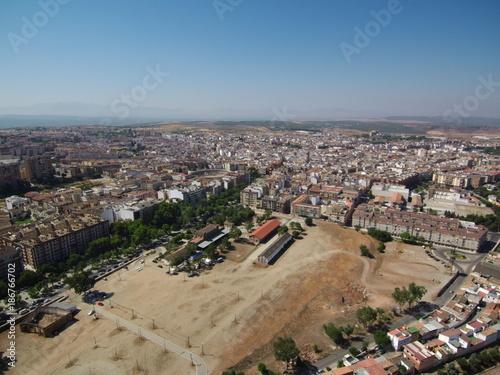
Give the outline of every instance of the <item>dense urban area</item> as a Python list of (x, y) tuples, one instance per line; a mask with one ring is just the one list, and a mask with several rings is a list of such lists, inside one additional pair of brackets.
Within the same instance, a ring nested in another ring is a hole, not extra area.
[[(498, 373), (500, 361), (500, 258), (497, 254), (500, 228), (500, 139), (468, 134), (457, 136), (352, 130), (329, 127), (301, 129), (223, 126), (166, 123), (131, 127), (91, 126), (0, 129), (0, 276), (0, 296), (3, 300), (0, 341), (5, 372), (15, 374), (121, 374), (125, 373), (174, 374), (287, 374), (377, 375)], [(13, 318), (15, 322), (17, 355), (14, 362), (7, 357)], [(15, 297), (11, 294), (12, 274), (15, 278)]]

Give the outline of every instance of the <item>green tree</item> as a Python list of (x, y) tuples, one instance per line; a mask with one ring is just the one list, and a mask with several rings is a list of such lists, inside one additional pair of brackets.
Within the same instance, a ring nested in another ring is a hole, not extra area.
[(245, 229), (250, 233), (252, 231), (253, 227), (254, 226), (252, 221), (249, 221), (245, 222)]
[(341, 368), (345, 367), (343, 360), (338, 360), (337, 363), (337, 368)]
[(313, 224), (313, 219), (311, 217), (307, 217), (305, 220), (305, 224), (308, 226), (312, 226)]
[(358, 320), (363, 326), (365, 329), (375, 322), (377, 318), (377, 311), (374, 309), (368, 306), (360, 308), (356, 311), (356, 316)]
[(255, 167), (250, 167), (246, 170), (250, 173), (250, 177), (252, 181), (260, 177), (261, 177), (261, 175), (257, 170)]
[(401, 289), (398, 287), (396, 287), (391, 295), (393, 299), (400, 307), (401, 308), (405, 303), (409, 303), (410, 297), (410, 291), (404, 287)]
[(352, 346), (348, 348), (349, 353), (354, 357), (356, 357), (360, 353), (358, 349), (356, 347), (352, 347)]
[(410, 306), (417, 302), (421, 300), (422, 298), (427, 292), (426, 288), (423, 286), (418, 286), (413, 282), (409, 284), (409, 289), (410, 297), (409, 302), (408, 300)]
[(370, 257), (373, 255), (370, 252), (370, 251), (366, 245), (360, 245), (361, 255), (365, 257)]
[(392, 241), (392, 237), (389, 232), (376, 229), (377, 228), (369, 228), (368, 231), (368, 235), (382, 242), (388, 242)]
[(23, 270), (25, 271), (21, 271), (19, 278), (17, 281), (17, 286), (20, 288), (28, 287), (33, 286), (39, 281), (41, 280), (41, 278), (36, 272), (29, 270)]
[(457, 359), (457, 362), (460, 367), (465, 374), (469, 374), (473, 373), (473, 369), (470, 365), (467, 359), (466, 359), (462, 357)]
[(212, 259), (213, 259), (217, 258), (219, 254), (217, 250), (217, 246), (215, 244), (211, 244), (204, 250), (204, 254), (207, 258)]
[(368, 349), (369, 343), (370, 342), (364, 341), (362, 343), (361, 349), (362, 351), (366, 351)]
[(374, 334), (374, 340), (377, 345), (381, 346), (385, 346), (389, 344), (390, 342), (390, 340), (386, 332), (385, 332), (381, 330), (376, 330)]
[(288, 368), (288, 363), (292, 360), (298, 357), (300, 353), (300, 351), (297, 347), (295, 342), (292, 338), (288, 337), (278, 337), (274, 344), (273, 343), (274, 349), (274, 353), (276, 360), (285, 362)]
[(109, 251), (113, 248), (111, 238), (107, 237), (103, 237), (98, 239), (91, 242), (86, 251), (85, 254), (87, 258), (95, 258)]
[(402, 240), (410, 240), (412, 237), (409, 232), (404, 232), (400, 234), (401, 241)]
[(282, 235), (288, 232), (289, 228), (285, 225), (283, 225), (279, 227), (278, 232), (279, 235)]
[(66, 278), (65, 283), (78, 294), (81, 294), (93, 287), (95, 283), (95, 279), (91, 277), (91, 271), (87, 270), (88, 271), (80, 271), (75, 273), (71, 276)]
[(50, 263), (44, 264), (37, 268), (36, 272), (40, 277), (41, 278), (46, 277), (50, 274), (54, 275), (60, 273), (64, 271), (65, 267), (62, 269), (59, 268), (57, 263), (56, 262), (52, 262)]
[(36, 286), (33, 286), (28, 289), (28, 296), (33, 299), (37, 298), (39, 294), (40, 289)]
[(377, 251), (381, 252), (379, 253), (384, 253), (386, 248), (386, 246), (383, 242), (379, 242), (377, 249)]
[(228, 237), (224, 237), (221, 241), (219, 245), (220, 250), (223, 251), (227, 251), (230, 247), (230, 242)]
[(263, 363), (259, 363), (257, 369), (262, 375), (263, 373), (263, 375), (267, 373), (267, 368), (265, 364)]
[(189, 241), (184, 247), (185, 252), (188, 256), (193, 255), (196, 253), (197, 249), (197, 245), (193, 242)]
[(242, 231), (236, 226), (232, 228), (229, 233), (229, 237), (232, 239), (237, 240), (241, 237), (242, 233)]
[(343, 334), (343, 332), (341, 328), (336, 326), (332, 323), (329, 323), (322, 326), (326, 334), (335, 344), (340, 345), (344, 344), (345, 340)]
[(300, 231), (294, 230), (292, 233), (293, 238), (295, 238), (295, 239), (299, 237), (301, 233)]
[(342, 326), (342, 331), (349, 337), (354, 333), (355, 327), (352, 325), (349, 324), (343, 327)]
[(84, 260), (84, 258), (82, 255), (75, 253), (72, 254), (71, 253), (66, 262), (67, 265), (72, 268), (77, 266), (78, 264)]

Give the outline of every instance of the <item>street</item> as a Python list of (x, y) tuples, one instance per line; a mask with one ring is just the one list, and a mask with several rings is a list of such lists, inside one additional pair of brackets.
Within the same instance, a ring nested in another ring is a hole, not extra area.
[[(431, 304), (438, 307), (442, 306), (449, 302), (453, 296), (455, 291), (459, 290), (469, 273), (473, 270), (476, 265), (486, 257), (487, 253), (474, 253), (456, 250), (456, 253), (467, 257), (463, 260), (454, 260), (453, 269), (449, 272), (452, 274), (458, 270), (460, 274), (457, 278), (444, 292), (441, 296), (434, 299)], [(316, 362), (314, 365), (317, 369), (336, 368), (339, 360), (343, 359), (345, 354), (349, 354), (348, 350), (342, 349)], [(451, 249), (443, 247), (434, 246), (433, 252), (436, 257), (450, 265), (450, 255)], [(389, 326), (388, 331), (395, 329), (404, 325), (410, 325), (418, 321), (413, 316), (409, 315), (397, 320)], [(362, 340), (370, 343), (374, 341), (374, 337), (371, 333)], [(361, 340), (350, 344), (360, 350), (362, 344)]]

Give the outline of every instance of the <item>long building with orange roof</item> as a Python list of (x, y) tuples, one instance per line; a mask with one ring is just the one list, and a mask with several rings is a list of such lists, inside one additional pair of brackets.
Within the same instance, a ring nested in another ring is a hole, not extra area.
[(274, 235), (281, 224), (280, 220), (274, 219), (268, 221), (259, 227), (249, 234), (249, 239), (256, 245), (262, 242), (264, 242), (270, 238)]

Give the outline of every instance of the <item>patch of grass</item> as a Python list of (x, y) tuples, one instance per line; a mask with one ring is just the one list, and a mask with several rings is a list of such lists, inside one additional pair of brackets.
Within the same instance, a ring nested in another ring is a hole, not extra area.
[(450, 252), (447, 252), (446, 255), (451, 256), (452, 256), (457, 260), (465, 260), (468, 258), (464, 255), (456, 253), (454, 254)]

